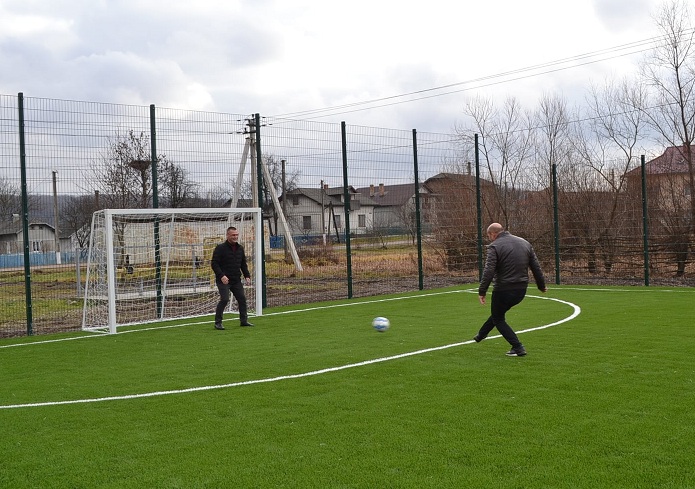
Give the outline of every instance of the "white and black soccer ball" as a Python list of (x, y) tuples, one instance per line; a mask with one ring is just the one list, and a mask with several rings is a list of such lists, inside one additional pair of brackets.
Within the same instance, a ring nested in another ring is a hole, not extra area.
[(384, 332), (388, 330), (390, 326), (390, 322), (387, 318), (383, 317), (377, 317), (372, 320), (372, 325), (375, 330), (379, 332)]

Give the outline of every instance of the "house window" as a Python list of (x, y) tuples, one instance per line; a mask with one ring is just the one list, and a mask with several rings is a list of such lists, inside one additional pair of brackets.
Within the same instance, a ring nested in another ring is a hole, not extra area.
[(358, 227), (362, 227), (362, 228), (366, 227), (366, 215), (358, 215)]
[(35, 252), (41, 252), (42, 248), (41, 243), (41, 241), (32, 241), (32, 251)]
[(293, 195), (292, 198), (292, 205), (296, 206), (299, 205), (299, 195)]
[(361, 207), (361, 203), (359, 200), (359, 194), (351, 194), (350, 199), (350, 210), (351, 210), (355, 211), (360, 209)]
[(303, 230), (311, 230), (312, 228), (312, 223), (311, 216), (303, 216)]
[(341, 222), (341, 216), (339, 215), (334, 215), (334, 221), (335, 225), (337, 228), (341, 228), (342, 227)]

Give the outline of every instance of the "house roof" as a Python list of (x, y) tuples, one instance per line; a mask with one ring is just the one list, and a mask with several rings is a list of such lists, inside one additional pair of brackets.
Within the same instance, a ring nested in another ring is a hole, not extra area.
[[(423, 184), (424, 187), (431, 191), (443, 184), (450, 182), (455, 184), (475, 187), (476, 183), (476, 178), (474, 174), (451, 173), (444, 172), (435, 175), (427, 179)], [(492, 182), (486, 179), (482, 178), (480, 180), (481, 186), (486, 187), (495, 186)]]
[[(356, 191), (363, 195), (371, 198), (375, 205), (380, 206), (401, 206), (408, 202), (415, 194), (415, 190), (414, 183), (406, 184), (384, 185), (377, 185), (366, 187), (357, 188)], [(420, 194), (424, 190), (420, 188)]]
[[(19, 235), (23, 230), (23, 223), (20, 221), (0, 221), (0, 236), (11, 235)], [(35, 226), (41, 226), (49, 228), (54, 231), (53, 225), (43, 222), (30, 222), (28, 227)]]
[[(343, 187), (334, 187), (322, 189), (320, 188), (313, 188), (300, 187), (286, 193), (289, 195), (302, 195), (310, 199), (319, 204), (327, 205), (330, 203), (337, 206), (343, 205), (342, 200), (344, 189)], [(363, 206), (375, 206), (375, 202), (366, 195), (358, 192), (354, 187), (350, 186), (348, 188), (349, 193), (356, 197), (350, 197), (355, 201), (359, 202)]]
[(341, 204), (340, 197), (342, 194), (342, 188), (340, 189), (341, 193), (334, 192), (328, 193), (332, 189), (323, 190), (319, 188), (308, 188), (300, 187), (287, 192), (288, 195), (302, 195), (317, 203), (322, 203), (327, 204), (331, 202), (335, 205)]
[[(414, 182), (406, 184), (378, 185), (356, 188), (350, 186), (349, 191), (360, 204), (379, 207), (404, 206), (415, 194)], [(311, 187), (312, 188), (300, 187), (287, 192), (288, 195), (302, 195), (320, 204), (323, 197), (323, 204), (327, 205), (330, 201), (335, 205), (342, 205), (343, 187), (333, 187), (324, 189)], [(437, 183), (452, 182), (462, 185), (475, 185), (475, 176), (466, 174), (446, 173), (439, 173), (425, 181), (420, 187), (420, 195), (430, 193), (432, 189), (427, 184), (435, 186)], [(483, 185), (493, 185), (487, 180), (481, 179)]]
[[(663, 154), (645, 163), (645, 170), (646, 174), (657, 175), (688, 173), (689, 171), (687, 162), (685, 158), (684, 150), (684, 146), (672, 146), (666, 148)], [(626, 176), (634, 176), (641, 174), (641, 167), (638, 167), (626, 173)], [(695, 154), (695, 144), (690, 147), (694, 156)]]
[[(239, 208), (251, 208), (253, 207), (253, 203), (252, 199), (243, 198), (239, 198), (237, 201), (236, 207)], [(222, 208), (226, 208), (230, 207), (232, 203), (232, 199), (231, 198), (226, 200), (222, 207)]]

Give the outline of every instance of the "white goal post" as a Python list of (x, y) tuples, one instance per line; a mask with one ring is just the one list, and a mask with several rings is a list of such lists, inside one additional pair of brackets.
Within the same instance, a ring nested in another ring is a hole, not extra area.
[[(210, 262), (215, 246), (226, 239), (226, 230), (230, 225), (237, 228), (246, 253), (252, 284), (245, 287), (249, 315), (262, 316), (262, 249), (263, 229), (260, 208), (178, 208), (174, 209), (106, 209), (97, 211), (93, 214), (84, 291), (82, 330), (116, 333), (118, 327), (172, 319), (196, 317), (214, 314), (219, 295)], [(226, 312), (237, 312), (236, 301), (232, 300)]]

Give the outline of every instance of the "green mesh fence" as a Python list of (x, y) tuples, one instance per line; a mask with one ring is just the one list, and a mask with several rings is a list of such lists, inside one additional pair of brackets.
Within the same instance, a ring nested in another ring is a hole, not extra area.
[[(644, 215), (640, 160), (590, 162), (569, 158), (550, 165), (539, 150), (509, 162), (480, 142), (477, 160), (473, 134), (440, 134), (333, 123), (161, 108), (35, 98), (0, 95), (0, 298), (3, 304), (0, 336), (77, 330), (81, 325), (85, 260), (92, 214), (96, 209), (165, 207), (263, 207), (265, 224), (265, 303), (267, 307), (476, 283), (484, 254), (484, 229), (495, 220), (533, 243), (550, 283), (585, 283), (693, 285), (690, 195), (686, 171), (647, 165), (647, 219)], [(24, 118), (26, 187), (21, 180), (20, 111)], [(21, 204), (23, 191), (27, 198), (26, 216)], [(29, 233), (25, 241), (23, 230), (25, 217)], [(648, 222), (646, 251), (644, 222)]]

